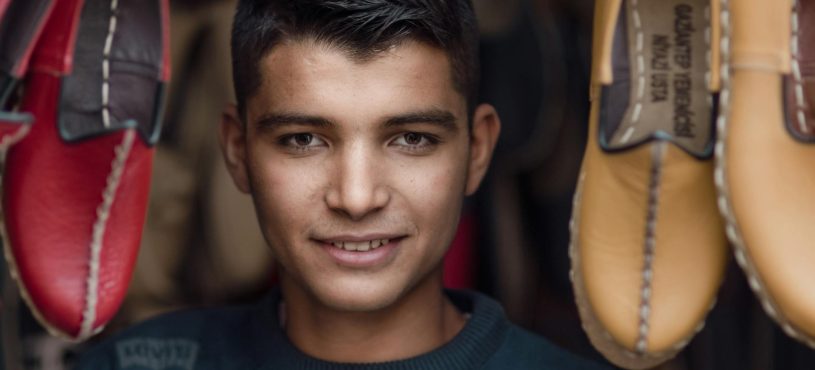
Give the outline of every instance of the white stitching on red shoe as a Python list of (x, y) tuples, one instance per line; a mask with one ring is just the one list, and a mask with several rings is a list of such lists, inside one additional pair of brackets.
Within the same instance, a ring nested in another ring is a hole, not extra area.
[(134, 129), (129, 129), (124, 133), (122, 141), (115, 149), (115, 156), (111, 165), (111, 171), (108, 176), (106, 186), (102, 194), (102, 202), (96, 210), (97, 217), (93, 226), (92, 241), (90, 247), (89, 270), (86, 292), (86, 302), (79, 338), (83, 338), (93, 335), (93, 325), (96, 318), (96, 308), (98, 301), (100, 258), (103, 246), (103, 241), (111, 207), (116, 195), (126, 163), (132, 148), (135, 134)]
[[(102, 202), (97, 209), (97, 217), (93, 227), (92, 241), (90, 247), (89, 272), (86, 284), (86, 294), (85, 307), (80, 328), (79, 338), (84, 338), (93, 335), (93, 325), (96, 318), (96, 306), (98, 302), (98, 290), (100, 262), (100, 258), (106, 224), (109, 216), (110, 208), (116, 194), (126, 160), (132, 147), (133, 137), (133, 130), (126, 130), (122, 142), (115, 149), (115, 156), (107, 180), (107, 184), (102, 194)], [(109, 94), (110, 60), (110, 53), (117, 23), (116, 13), (118, 5), (118, 0), (111, 0), (111, 13), (108, 30), (103, 52), (102, 112), (103, 123), (106, 128), (110, 127)]]
[(0, 154), (4, 157), (9, 148), (13, 145), (17, 143), (25, 137), (29, 133), (31, 126), (28, 124), (23, 124), (15, 133), (5, 136), (0, 143)]
[(111, 0), (111, 14), (109, 22), (108, 33), (105, 42), (103, 53), (103, 62), (102, 67), (103, 71), (102, 94), (102, 111), (103, 123), (106, 128), (110, 127), (109, 94), (110, 84), (109, 86), (110, 70), (110, 56), (113, 40), (117, 26), (117, 19), (116, 15), (118, 4), (118, 0)]

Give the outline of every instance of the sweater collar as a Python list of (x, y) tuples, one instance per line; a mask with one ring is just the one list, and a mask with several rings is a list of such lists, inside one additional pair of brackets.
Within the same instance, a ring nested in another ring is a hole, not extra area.
[(358, 364), (329, 362), (314, 358), (305, 354), (292, 344), (280, 326), (278, 309), (281, 298), (279, 289), (275, 289), (258, 307), (254, 336), (257, 350), (255, 354), (261, 369), (342, 370), (438, 369), (442, 370), (479, 368), (496, 352), (503, 342), (509, 325), (502, 308), (497, 302), (479, 293), (471, 291), (446, 291), (447, 295), (458, 309), (471, 315), (462, 330), (448, 343), (428, 353), (407, 359), (387, 362)]

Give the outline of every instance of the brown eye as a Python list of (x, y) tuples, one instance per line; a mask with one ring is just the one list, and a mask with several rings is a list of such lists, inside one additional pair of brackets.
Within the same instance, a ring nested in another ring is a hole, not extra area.
[(423, 137), (421, 134), (415, 133), (408, 133), (404, 135), (404, 139), (407, 144), (413, 146), (421, 144)]
[(440, 142), (438, 138), (430, 134), (414, 132), (404, 132), (395, 137), (394, 139), (390, 144), (399, 148), (412, 154), (426, 154), (432, 152), (437, 147)]
[(278, 142), (281, 147), (300, 153), (314, 150), (320, 147), (326, 147), (327, 143), (319, 136), (311, 133), (297, 133), (293, 134), (285, 135), (278, 139)]
[(313, 135), (312, 134), (304, 133), (300, 133), (302, 134), (297, 134), (293, 136), (293, 139), (296, 145), (301, 146), (308, 146), (312, 143), (313, 139)]

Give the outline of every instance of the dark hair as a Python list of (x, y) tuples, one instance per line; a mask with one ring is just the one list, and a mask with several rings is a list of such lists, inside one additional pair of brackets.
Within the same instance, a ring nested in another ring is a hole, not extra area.
[(240, 115), (245, 118), (246, 101), (255, 94), (262, 81), (258, 65), (261, 59), (283, 40), (313, 39), (340, 48), (353, 58), (362, 61), (373, 58), (379, 53), (406, 40), (416, 40), (444, 50), (450, 59), (453, 85), (466, 99), (470, 113), (475, 106), (478, 90), (478, 34), (476, 20), (470, 0), (240, 0), (234, 20), (231, 40), (234, 86)]

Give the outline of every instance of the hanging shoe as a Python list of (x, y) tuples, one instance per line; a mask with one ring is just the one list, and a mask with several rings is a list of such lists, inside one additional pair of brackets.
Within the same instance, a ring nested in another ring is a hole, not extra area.
[(815, 348), (815, 287), (811, 282), (815, 274), (815, 173), (815, 47), (815, 2), (808, 0), (799, 1), (789, 0), (723, 0), (722, 43), (730, 48), (722, 48), (722, 95), (718, 131), (716, 182), (720, 196), (719, 204), (726, 221), (727, 234), (735, 248), (736, 259), (746, 273), (751, 287), (760, 299), (766, 312), (791, 336)]
[(137, 256), (146, 209), (154, 144), (158, 138), (164, 87), (169, 76), (168, 49), (168, 0), (56, 0), (56, 6), (35, 49), (20, 109), (33, 115), (36, 121), (29, 134), (8, 152), (4, 177), (3, 205), (7, 258), (18, 279), (22, 294), (37, 318), (52, 334), (82, 340), (100, 331), (116, 312), (124, 297)]
[(571, 255), (573, 285), (583, 325), (593, 345), (612, 363), (630, 369), (650, 368), (668, 360), (684, 347), (701, 328), (723, 278), (727, 257), (727, 245), (720, 216), (717, 211), (712, 162), (716, 91), (719, 77), (709, 71), (718, 63), (717, 45), (710, 43), (718, 39), (718, 8), (708, 0), (600, 0), (596, 2), (592, 94), (589, 139), (584, 157), (573, 210)]

